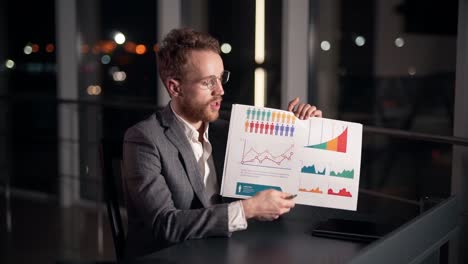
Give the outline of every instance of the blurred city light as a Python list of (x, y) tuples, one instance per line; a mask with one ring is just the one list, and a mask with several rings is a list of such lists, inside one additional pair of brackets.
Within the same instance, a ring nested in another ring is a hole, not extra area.
[(123, 71), (117, 71), (113, 73), (113, 80), (117, 82), (121, 82), (125, 81), (126, 77), (126, 73)]
[(125, 43), (126, 39), (125, 35), (123, 33), (119, 32), (115, 34), (114, 37), (114, 41), (118, 44), (120, 45), (121, 44)]
[(327, 51), (331, 49), (331, 45), (330, 42), (325, 40), (326, 41), (322, 41), (320, 45), (320, 46), (323, 51)]
[(124, 45), (124, 47), (125, 51), (129, 53), (135, 53), (136, 48), (136, 44), (134, 42), (130, 41), (128, 42)]
[(355, 38), (355, 44), (360, 47), (364, 45), (365, 45), (365, 38), (363, 36), (359, 36)]
[(104, 53), (112, 53), (115, 49), (116, 48), (116, 44), (114, 42), (110, 41), (100, 41), (100, 50)]
[(403, 38), (399, 37), (397, 38), (396, 38), (394, 42), (396, 47), (399, 47), (400, 48), (404, 46), (405, 42)]
[(111, 57), (108, 55), (103, 55), (101, 58), (101, 63), (104, 64), (109, 64), (111, 60)]
[(34, 44), (30, 47), (32, 47), (32, 52), (36, 53), (37, 52), (39, 51), (39, 45), (38, 44)]
[(259, 64), (263, 63), (265, 59), (265, 0), (256, 0), (255, 9), (255, 62)]
[(55, 49), (54, 45), (49, 43), (49, 44), (46, 45), (46, 52), (51, 53), (55, 50)]
[(6, 68), (10, 69), (14, 68), (15, 64), (15, 62), (13, 60), (9, 59), (7, 60), (6, 60), (5, 64)]
[(265, 69), (260, 67), (255, 69), (254, 76), (254, 105), (257, 107), (264, 107), (265, 103), (267, 82), (267, 74)]
[(91, 85), (87, 87), (87, 91), (88, 95), (91, 95), (96, 96), (100, 94), (102, 90), (100, 86), (98, 85)]
[(87, 54), (88, 53), (90, 48), (89, 49), (89, 45), (85, 44), (84, 43), (81, 47), (81, 51), (83, 54)]
[(155, 45), (154, 43), (153, 50), (156, 54), (159, 50), (159, 45), (157, 42)]
[(28, 55), (32, 53), (32, 46), (29, 44), (27, 44), (24, 48), (23, 50), (26, 55)]
[(146, 52), (146, 46), (142, 44), (140, 44), (136, 46), (135, 49), (136, 54), (141, 55), (145, 54)]
[(221, 48), (221, 51), (226, 54), (230, 53), (232, 49), (231, 45), (228, 43), (223, 43), (220, 48)]

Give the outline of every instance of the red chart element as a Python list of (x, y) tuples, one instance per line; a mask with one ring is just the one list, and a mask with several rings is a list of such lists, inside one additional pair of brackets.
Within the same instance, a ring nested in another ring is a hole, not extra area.
[(352, 197), (351, 193), (344, 188), (340, 189), (340, 191), (338, 192), (334, 192), (333, 189), (329, 188), (328, 190), (328, 194), (330, 195), (334, 195), (348, 197)]

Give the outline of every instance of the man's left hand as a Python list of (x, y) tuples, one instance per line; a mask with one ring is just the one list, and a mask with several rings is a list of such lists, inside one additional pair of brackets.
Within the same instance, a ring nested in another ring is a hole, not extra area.
[(307, 119), (311, 117), (322, 117), (322, 111), (317, 109), (316, 107), (309, 104), (300, 103), (300, 101), (299, 97), (297, 97), (288, 103), (288, 111), (290, 111), (294, 113), (296, 117), (303, 120)]

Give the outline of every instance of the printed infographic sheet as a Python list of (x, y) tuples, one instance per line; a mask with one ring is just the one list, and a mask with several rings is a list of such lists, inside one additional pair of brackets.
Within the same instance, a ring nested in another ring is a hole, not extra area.
[(311, 118), (307, 120), (301, 120), (295, 117), (292, 112), (268, 108), (261, 108), (236, 104), (232, 110), (221, 191), (221, 195), (228, 197), (241, 198), (248, 198), (263, 190), (272, 188), (297, 195), (295, 202), (300, 204), (351, 210), (356, 210), (358, 197), (362, 141), (362, 124), (322, 118)]

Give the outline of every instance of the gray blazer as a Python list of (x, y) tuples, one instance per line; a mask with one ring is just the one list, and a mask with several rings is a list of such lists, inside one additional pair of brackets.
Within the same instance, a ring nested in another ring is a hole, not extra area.
[[(125, 256), (129, 258), (140, 256), (188, 239), (196, 239), (211, 236), (229, 236), (227, 204), (213, 202), (206, 194), (204, 185), (191, 147), (181, 127), (176, 121), (176, 118), (169, 105), (162, 110), (152, 115), (147, 119), (128, 129), (125, 135), (123, 150), (123, 175), (128, 217), (128, 231)], [(227, 140), (228, 122), (224, 120), (218, 120), (210, 124), (209, 136), (212, 147), (212, 153), (219, 184), (221, 184), (223, 166)]]

